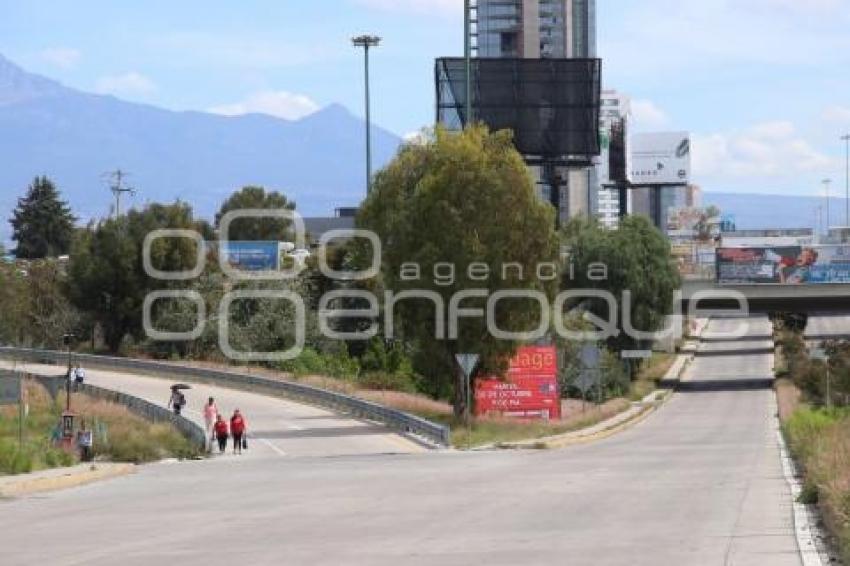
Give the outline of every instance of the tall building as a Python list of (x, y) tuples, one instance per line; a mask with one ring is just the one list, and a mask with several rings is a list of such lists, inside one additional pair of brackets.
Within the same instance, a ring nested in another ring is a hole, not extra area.
[[(477, 56), (484, 58), (596, 58), (596, 0), (477, 0), (474, 31)], [(560, 203), (559, 216), (562, 222), (578, 215), (590, 215), (595, 207), (597, 181), (595, 168), (576, 168), (557, 167), (553, 174), (546, 175), (540, 166), (533, 169), (541, 198), (551, 201), (552, 190), (559, 190), (560, 198), (554, 200)], [(544, 182), (546, 178), (560, 179), (555, 183)], [(552, 188), (554, 184), (560, 185), (557, 189)]]
[(596, 0), (477, 0), (478, 57), (559, 58), (587, 58), (596, 56)]
[(604, 226), (612, 229), (618, 227), (620, 215), (620, 193), (616, 182), (611, 179), (610, 165), (610, 144), (616, 128), (621, 127), (625, 128), (624, 136), (627, 141), (627, 127), (631, 114), (631, 102), (628, 96), (613, 90), (602, 91), (600, 117), (600, 129), (602, 144), (602, 153), (592, 179), (596, 182), (592, 185), (591, 194), (596, 194), (596, 202), (591, 204), (592, 211)]

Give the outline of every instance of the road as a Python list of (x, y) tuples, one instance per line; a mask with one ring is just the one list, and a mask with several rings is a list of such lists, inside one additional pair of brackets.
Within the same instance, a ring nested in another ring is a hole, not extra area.
[(804, 335), (807, 340), (827, 340), (850, 339), (850, 315), (846, 314), (818, 314), (820, 315), (809, 315)]
[[(193, 385), (192, 389), (185, 392), (188, 403), (183, 415), (203, 426), (202, 407), (210, 395), (215, 398), (219, 409), (228, 420), (234, 409), (240, 409), (249, 424), (249, 450), (241, 457), (252, 459), (263, 458), (337, 456), (360, 454), (406, 453), (424, 451), (423, 447), (379, 425), (343, 417), (326, 410), (281, 399), (220, 387), (204, 385)], [(94, 385), (131, 394), (163, 406), (167, 404), (170, 392), (169, 388), (173, 381), (113, 371), (87, 369), (86, 381)], [(62, 374), (65, 370), (58, 366), (19, 363), (18, 368), (44, 375)], [(12, 367), (8, 362), (0, 362), (0, 367)]]
[[(777, 445), (774, 396), (769, 389), (735, 389), (739, 376), (769, 377), (773, 360), (769, 354), (734, 354), (699, 357), (689, 368), (687, 378), (698, 385), (694, 390), (674, 395), (663, 408), (635, 427), (602, 441), (555, 451), (453, 452), (241, 460), (233, 459), (145, 466), (138, 474), (98, 485), (0, 504), (0, 533), (4, 566), (37, 564), (66, 565), (146, 565), (164, 563), (216, 565), (315, 564), (413, 565), (528, 564), (694, 566), (727, 565), (800, 566), (792, 525), (790, 495), (781, 471)], [(715, 385), (724, 380), (730, 384), (728, 391)], [(702, 381), (713, 385), (703, 390), (698, 386)]]

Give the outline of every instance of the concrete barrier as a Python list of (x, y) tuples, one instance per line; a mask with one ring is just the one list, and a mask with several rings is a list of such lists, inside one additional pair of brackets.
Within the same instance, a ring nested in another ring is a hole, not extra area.
[[(153, 361), (82, 354), (74, 354), (75, 362), (85, 366), (155, 375), (161, 377), (167, 376), (181, 380), (198, 382), (268, 394), (322, 407), (358, 418), (378, 422), (394, 430), (420, 437), (437, 445), (448, 446), (450, 442), (450, 429), (446, 426), (431, 422), (425, 419), (358, 398), (299, 383), (276, 380), (249, 374), (162, 363)], [(67, 352), (1, 346), (0, 357), (40, 363), (64, 365), (67, 361)]]

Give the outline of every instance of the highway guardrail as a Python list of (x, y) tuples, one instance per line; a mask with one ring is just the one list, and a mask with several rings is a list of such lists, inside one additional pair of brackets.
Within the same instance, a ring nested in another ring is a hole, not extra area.
[[(450, 442), (450, 431), (448, 427), (404, 412), (351, 396), (299, 383), (276, 380), (249, 374), (202, 368), (144, 360), (73, 353), (74, 362), (84, 366), (172, 377), (175, 381), (182, 380), (211, 384), (255, 392), (262, 392), (325, 408), (357, 418), (378, 422), (396, 431), (417, 436), (440, 446), (448, 446)], [(62, 365), (67, 363), (68, 352), (0, 346), (0, 357), (40, 363)]]

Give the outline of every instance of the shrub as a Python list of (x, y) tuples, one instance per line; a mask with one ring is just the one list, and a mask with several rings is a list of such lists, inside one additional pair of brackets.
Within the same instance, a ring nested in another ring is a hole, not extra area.
[(358, 379), (357, 382), (360, 387), (364, 389), (390, 391), (396, 391), (410, 393), (416, 393), (418, 390), (417, 385), (413, 377), (409, 374), (397, 373), (392, 373), (380, 371), (364, 372)]

